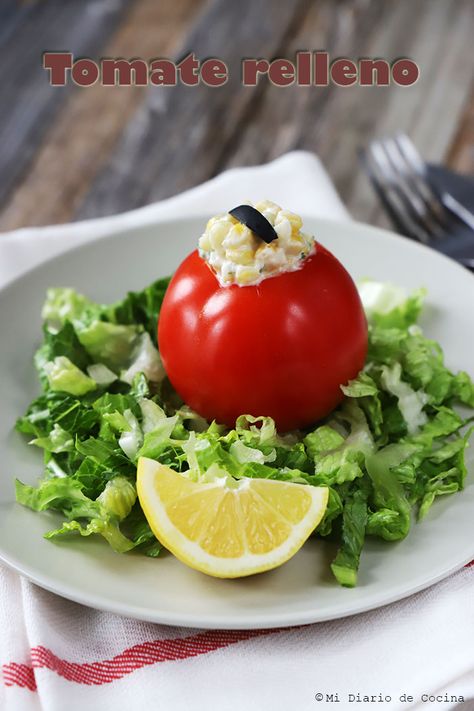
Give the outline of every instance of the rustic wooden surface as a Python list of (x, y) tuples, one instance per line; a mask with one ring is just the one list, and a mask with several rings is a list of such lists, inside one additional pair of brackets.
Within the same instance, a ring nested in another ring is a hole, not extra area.
[[(115, 213), (166, 197), (203, 181), (229, 166), (262, 163), (296, 147), (316, 152), (322, 158), (344, 201), (357, 219), (378, 224), (386, 223), (380, 207), (357, 162), (357, 151), (373, 137), (406, 130), (428, 161), (442, 161), (465, 173), (474, 173), (474, 56), (471, 49), (474, 30), (474, 0), (201, 0), (1, 0), (0, 13), (0, 231), (24, 226), (63, 222)], [(225, 60), (230, 68), (230, 79), (224, 87), (128, 87), (52, 88), (40, 63), (43, 50), (70, 50), (77, 56), (178, 57), (191, 50), (200, 58), (216, 56)], [(421, 79), (411, 88), (274, 87), (265, 79), (255, 88), (241, 86), (239, 69), (241, 56), (289, 57), (299, 50), (327, 49), (332, 57), (382, 56), (390, 60), (407, 55), (421, 66)]]

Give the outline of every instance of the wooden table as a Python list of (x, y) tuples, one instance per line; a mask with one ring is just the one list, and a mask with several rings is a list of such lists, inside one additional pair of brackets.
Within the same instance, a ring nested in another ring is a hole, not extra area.
[[(0, 0), (0, 230), (89, 218), (126, 210), (169, 196), (205, 180), (230, 166), (262, 163), (292, 149), (307, 149), (320, 155), (344, 200), (357, 219), (380, 224), (385, 221), (370, 186), (358, 166), (357, 150), (373, 137), (406, 130), (428, 160), (441, 161), (460, 171), (474, 172), (474, 0), (151, 0)], [(71, 50), (76, 57), (178, 57), (193, 50), (200, 59), (214, 55), (228, 62), (231, 80), (222, 88), (194, 87), (50, 87), (40, 59), (45, 50)], [(241, 86), (239, 69), (241, 57), (293, 57), (296, 50), (326, 49), (332, 58), (378, 56), (391, 60), (404, 55), (416, 60), (422, 70), (419, 81), (410, 88), (388, 87), (274, 87), (265, 79), (255, 88)]]

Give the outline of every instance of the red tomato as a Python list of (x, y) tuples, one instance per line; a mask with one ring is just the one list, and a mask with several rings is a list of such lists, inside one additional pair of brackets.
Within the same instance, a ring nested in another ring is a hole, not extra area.
[(326, 416), (343, 398), (340, 385), (355, 377), (364, 365), (367, 349), (367, 324), (357, 289), (347, 271), (327, 249), (318, 244), (316, 253), (306, 259), (301, 269), (265, 279), (259, 285), (222, 287), (208, 264), (194, 251), (182, 263), (171, 280), (162, 305), (158, 328), (159, 349), (170, 381), (186, 403), (205, 418), (234, 426), (236, 418), (242, 414), (272, 416), (281, 431), (305, 427)]

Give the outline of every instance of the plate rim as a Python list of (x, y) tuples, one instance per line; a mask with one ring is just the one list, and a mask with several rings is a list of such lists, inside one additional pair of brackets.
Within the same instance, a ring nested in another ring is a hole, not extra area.
[(286, 613), (284, 620), (276, 613), (265, 615), (260, 614), (254, 618), (247, 617), (229, 621), (229, 617), (221, 617), (200, 615), (198, 623), (191, 613), (149, 613), (135, 605), (129, 606), (119, 603), (101, 601), (104, 597), (90, 594), (83, 597), (65, 585), (55, 587), (43, 579), (42, 575), (33, 575), (11, 560), (0, 552), (0, 562), (38, 586), (65, 599), (85, 606), (97, 610), (155, 624), (192, 629), (218, 629), (237, 630), (260, 629), (283, 629), (338, 620), (372, 611), (406, 599), (435, 585), (455, 573), (463, 569), (472, 561), (474, 553), (462, 561), (447, 567), (435, 576), (421, 582), (407, 591), (403, 590), (377, 598), (377, 602), (369, 601), (356, 604), (342, 612), (329, 613), (316, 616), (309, 611), (302, 613)]
[[(4, 292), (7, 292), (19, 282), (40, 270), (47, 265), (54, 265), (69, 255), (81, 252), (97, 242), (106, 242), (136, 231), (148, 230), (154, 227), (165, 227), (178, 223), (192, 223), (199, 220), (204, 222), (208, 220), (208, 213), (197, 213), (187, 216), (157, 220), (156, 222), (137, 225), (131, 225), (92, 237), (83, 243), (76, 244), (55, 255), (45, 259), (23, 271), (0, 287), (0, 299)], [(393, 242), (402, 240), (406, 248), (422, 252), (451, 265), (458, 269), (459, 273), (474, 278), (474, 273), (472, 273), (457, 261), (449, 256), (415, 240), (389, 229), (351, 219), (345, 220), (328, 218), (301, 212), (300, 216), (304, 224), (305, 220), (316, 221), (324, 225), (344, 229), (367, 230), (374, 234), (382, 234), (383, 238)]]
[[(258, 629), (287, 628), (339, 619), (377, 609), (404, 599), (430, 587), (465, 567), (474, 557), (474, 539), (470, 555), (447, 565), (435, 575), (428, 575), (414, 586), (406, 585), (400, 589), (379, 593), (375, 600), (371, 598), (347, 605), (345, 610), (318, 614), (316, 607), (310, 610), (286, 612), (283, 620), (280, 613), (264, 613), (260, 611), (255, 615), (242, 615), (237, 619), (230, 619), (226, 616), (207, 616), (199, 613), (199, 619), (185, 611), (163, 613), (133, 604), (112, 601), (101, 594), (88, 593), (82, 594), (66, 584), (55, 583), (49, 574), (33, 572), (19, 561), (5, 553), (0, 542), (0, 561), (13, 570), (44, 589), (74, 602), (92, 608), (149, 622), (188, 628), (223, 629)], [(125, 238), (137, 231), (146, 231), (155, 227), (165, 229), (179, 223), (185, 225), (207, 220), (207, 213), (159, 220), (141, 225), (119, 227), (106, 234), (99, 234), (82, 243), (77, 244), (25, 270), (0, 288), (0, 310), (3, 295), (16, 288), (18, 284), (34, 275), (48, 265), (55, 266), (76, 253), (92, 248), (97, 242), (109, 242), (121, 236)], [(329, 228), (333, 226), (346, 232), (369, 232), (373, 238), (381, 237), (393, 243), (403, 240), (404, 247), (450, 264), (466, 277), (474, 277), (461, 265), (451, 258), (431, 248), (390, 230), (358, 221), (322, 218), (315, 215), (301, 213), (302, 219), (316, 222)]]

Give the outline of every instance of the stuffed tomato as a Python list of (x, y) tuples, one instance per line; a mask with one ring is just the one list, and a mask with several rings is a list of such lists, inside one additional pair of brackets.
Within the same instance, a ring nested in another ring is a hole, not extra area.
[(173, 386), (186, 403), (203, 417), (233, 426), (240, 414), (272, 416), (280, 431), (303, 428), (325, 417), (343, 398), (341, 386), (357, 375), (364, 365), (367, 349), (367, 324), (357, 289), (348, 272), (328, 250), (302, 232), (300, 217), (267, 202), (251, 206), (241, 206), (227, 215), (210, 220), (197, 249), (182, 262), (170, 283), (162, 306), (158, 329), (159, 348), (167, 374)]

